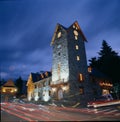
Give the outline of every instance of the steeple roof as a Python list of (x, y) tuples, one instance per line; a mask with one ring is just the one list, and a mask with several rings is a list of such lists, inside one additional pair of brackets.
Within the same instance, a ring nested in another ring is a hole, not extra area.
[(67, 29), (71, 29), (69, 28), (73, 27), (74, 24), (77, 28), (82, 37), (84, 41), (88, 41), (87, 40), (80, 27), (77, 21), (76, 21)]
[(68, 28), (67, 28), (62, 25), (58, 23), (57, 23), (54, 34), (52, 38), (51, 45), (55, 44), (54, 43), (54, 42), (56, 35), (60, 28), (65, 29), (63, 30), (69, 31), (70, 28), (74, 26), (72, 25), (75, 25), (77, 27), (78, 31), (81, 35), (84, 41), (88, 41), (87, 40), (82, 31), (77, 21), (76, 21)]

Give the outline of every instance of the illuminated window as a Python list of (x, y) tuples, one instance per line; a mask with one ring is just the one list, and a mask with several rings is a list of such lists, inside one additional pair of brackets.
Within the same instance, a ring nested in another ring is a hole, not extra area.
[(84, 88), (81, 87), (79, 90), (79, 91), (81, 95), (84, 94)]
[(73, 25), (73, 28), (75, 28), (75, 25)]
[(61, 32), (59, 32), (57, 36), (59, 39), (61, 36)]
[(77, 44), (76, 46), (76, 50), (80, 49), (79, 48)]
[(45, 75), (41, 74), (41, 77), (44, 78), (44, 76)]
[(80, 82), (84, 81), (84, 77), (83, 74), (80, 73), (79, 76), (79, 81), (82, 81)]
[(45, 72), (46, 78), (48, 76), (48, 72)]
[(78, 38), (79, 37), (75, 36), (75, 40), (78, 40)]
[(92, 69), (91, 67), (88, 67), (88, 71), (89, 73), (93, 70)]
[(79, 55), (78, 57), (77, 55), (77, 61), (81, 60), (80, 59)]
[(61, 68), (59, 63), (58, 65), (57, 71), (58, 75), (59, 80), (60, 78), (60, 72)]
[(78, 33), (75, 29), (73, 32), (75, 36), (78, 36)]

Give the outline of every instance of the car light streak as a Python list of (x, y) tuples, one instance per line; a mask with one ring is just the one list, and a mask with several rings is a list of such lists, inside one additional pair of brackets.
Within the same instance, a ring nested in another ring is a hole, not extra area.
[(18, 114), (13, 112), (12, 111), (1, 108), (2, 110), (8, 112), (8, 113), (16, 116), (20, 118), (31, 122), (35, 122), (35, 121), (31, 119)]
[[(88, 109), (82, 108), (84, 109), (71, 108), (69, 108), (65, 107), (67, 108), (58, 107), (57, 105), (56, 109), (59, 110), (69, 111), (74, 112), (80, 112), (92, 114), (96, 112), (93, 110), (95, 109), (90, 109), (86, 108)], [(95, 113), (100, 115), (104, 116), (107, 116), (112, 117), (110, 116), (114, 114), (111, 112), (109, 114), (105, 114), (103, 110), (103, 113), (102, 111), (100, 112)], [(114, 110), (114, 112), (115, 112), (115, 111)]]
[(87, 106), (88, 107), (94, 107), (95, 108), (105, 106), (115, 105), (120, 104), (120, 100), (112, 100), (110, 101), (99, 101), (89, 102)]
[[(110, 109), (102, 110), (101, 112), (101, 109), (87, 108), (71, 108), (73, 107), (69, 108), (64, 106), (65, 107), (53, 106), (49, 106), (45, 105), (47, 106), (41, 105), (31, 104), (23, 103), (25, 104), (17, 103), (3, 103), (5, 104), (1, 104), (2, 110), (7, 111), (5, 112), (9, 112), (17, 116), (16, 114), (20, 115), (20, 116), (25, 117), (28, 122), (27, 118), (29, 118), (31, 122), (32, 121), (73, 121), (77, 120), (75, 121), (81, 121), (86, 119), (81, 116), (82, 120), (81, 120), (79, 116), (81, 114), (79, 113), (90, 114), (95, 114), (101, 116), (105, 116), (112, 117), (113, 113), (114, 113), (116, 118), (118, 117), (119, 119), (120, 114), (117, 113), (117, 110)], [(18, 117), (20, 118), (22, 117)]]
[(50, 120), (46, 117), (43, 117), (43, 116), (39, 114), (39, 116), (35, 114), (36, 115), (32, 115), (35, 113), (29, 114), (30, 113), (28, 111), (24, 111), (26, 112), (16, 109), (16, 110), (9, 108), (5, 106), (4, 105), (5, 111), (7, 109), (15, 112), (19, 112), (19, 113), (27, 116), (33, 119), (44, 120), (48, 120), (46, 121)]
[[(64, 113), (60, 113), (60, 111), (57, 110), (56, 112), (55, 110), (53, 111), (53, 109), (50, 111), (49, 108), (46, 107), (46, 106), (42, 106), (42, 107), (44, 107), (45, 109), (42, 108), (40, 110), (35, 110), (35, 112), (41, 112), (42, 111), (42, 113), (46, 114), (52, 117), (57, 117), (58, 119), (61, 119), (62, 116), (64, 118), (66, 119), (69, 120), (69, 119), (72, 119), (73, 120), (73, 117), (71, 118), (71, 117), (68, 117), (68, 115), (66, 115)], [(36, 107), (39, 107), (37, 105), (32, 105)], [(74, 120), (77, 118), (74, 118)], [(39, 106), (41, 106), (40, 104)], [(47, 108), (47, 110), (45, 110)], [(49, 110), (49, 111), (48, 110)], [(59, 116), (60, 116), (60, 117)], [(67, 117), (68, 117), (68, 118)]]

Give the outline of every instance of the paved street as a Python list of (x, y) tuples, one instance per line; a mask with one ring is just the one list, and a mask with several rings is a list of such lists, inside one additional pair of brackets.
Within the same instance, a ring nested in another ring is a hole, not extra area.
[(23, 103), (25, 104), (17, 103), (11, 103), (7, 102), (1, 104), (1, 122), (7, 122), (5, 121), (11, 122), (18, 121), (16, 122), (29, 121), (33, 122), (38, 121), (99, 121), (97, 120), (102, 121), (120, 121), (120, 105), (114, 106), (105, 107), (101, 108), (93, 109), (95, 108), (73, 108), (53, 106), (46, 106), (33, 104)]

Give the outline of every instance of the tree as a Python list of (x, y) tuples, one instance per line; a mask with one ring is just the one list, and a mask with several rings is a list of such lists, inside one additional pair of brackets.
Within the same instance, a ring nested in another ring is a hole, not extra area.
[(6, 82), (3, 78), (1, 81), (0, 79), (0, 86), (1, 86)]
[(120, 84), (120, 56), (116, 52), (112, 50), (111, 46), (109, 46), (107, 42), (104, 40), (103, 40), (101, 49), (98, 53), (99, 57), (98, 55), (98, 58), (94, 57), (89, 60), (90, 62), (90, 66), (93, 67), (97, 68), (97, 69), (108, 76), (111, 80), (114, 86), (113, 87), (117, 85), (115, 84)]
[(23, 81), (21, 77), (20, 76), (17, 80), (16, 78), (16, 85), (18, 89), (17, 96), (18, 98), (21, 94), (22, 96), (23, 85)]
[(97, 68), (99, 70), (108, 76), (112, 79), (113, 83), (115, 83), (119, 81), (120, 83), (120, 56), (117, 55), (119, 54), (112, 50), (112, 49), (107, 43), (105, 40), (103, 40), (102, 45), (100, 52), (97, 53), (99, 54), (98, 58), (94, 57), (90, 59), (92, 60), (88, 60), (90, 61), (90, 66), (93, 67)]
[(89, 60), (91, 68), (92, 67), (96, 67), (97, 65), (97, 59), (98, 58), (94, 57)]

